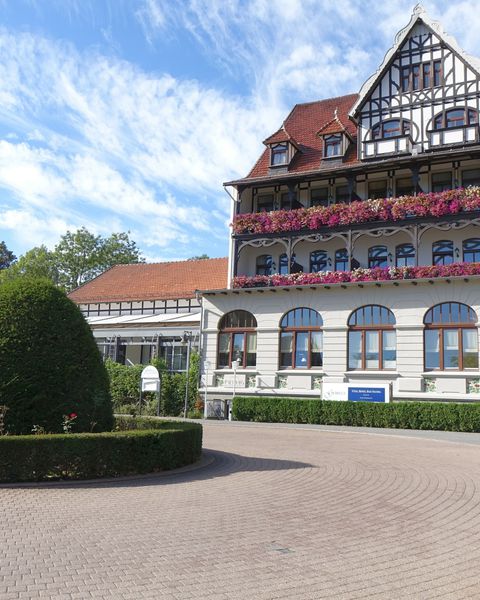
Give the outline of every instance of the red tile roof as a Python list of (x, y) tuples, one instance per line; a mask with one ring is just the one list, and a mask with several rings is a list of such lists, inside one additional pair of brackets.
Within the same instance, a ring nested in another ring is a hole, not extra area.
[[(356, 146), (357, 128), (348, 116), (349, 111), (357, 99), (359, 94), (352, 94), (309, 103), (296, 105), (286, 119), (283, 126), (290, 136), (295, 139), (301, 151), (296, 153), (289, 166), (288, 173), (312, 171), (320, 168), (323, 144), (322, 139), (318, 134), (319, 130), (329, 125), (335, 118), (336, 108), (338, 120), (343, 124), (347, 133), (353, 140), (343, 160), (344, 164), (351, 164), (358, 163)], [(245, 179), (269, 176), (269, 149), (265, 149), (258, 161)], [(267, 138), (268, 143), (272, 138)]]
[(333, 119), (321, 127), (317, 133), (317, 135), (322, 135), (322, 136), (330, 134), (341, 133), (348, 133), (346, 128), (338, 117), (334, 117)]
[(269, 145), (282, 142), (290, 142), (294, 144), (294, 145), (298, 147), (298, 143), (289, 133), (283, 125), (279, 130), (272, 135), (263, 142), (265, 145)]
[(91, 281), (72, 291), (68, 296), (78, 304), (151, 300), (162, 300), (182, 298), (193, 298), (197, 289), (224, 289), (227, 285), (227, 258), (208, 259), (158, 263), (145, 263), (117, 265), (109, 269)]

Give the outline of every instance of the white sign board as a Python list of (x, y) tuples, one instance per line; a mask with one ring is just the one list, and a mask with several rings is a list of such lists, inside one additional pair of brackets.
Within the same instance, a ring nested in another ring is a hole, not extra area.
[(354, 401), (373, 402), (386, 403), (390, 402), (391, 392), (391, 388), (390, 384), (386, 384), (336, 383), (323, 383), (322, 388), (322, 400), (349, 401)]
[(144, 392), (149, 391), (158, 392), (160, 384), (160, 379), (158, 371), (154, 366), (150, 365), (143, 369), (141, 376), (141, 391)]

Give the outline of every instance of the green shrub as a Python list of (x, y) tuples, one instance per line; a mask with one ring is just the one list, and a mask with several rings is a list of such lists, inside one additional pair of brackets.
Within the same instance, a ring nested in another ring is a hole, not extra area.
[(377, 403), (359, 402), (324, 401), (316, 399), (236, 397), (233, 404), (233, 418), (242, 421), (275, 422), (359, 426), (371, 427), (475, 432), (480, 432), (480, 404), (453, 403), (411, 402)]
[[(126, 418), (123, 423), (127, 429), (116, 432), (42, 435), (34, 436), (0, 436), (0, 481), (5, 482), (112, 477), (140, 473), (148, 473), (185, 466), (198, 460), (201, 454), (202, 438), (202, 429), (200, 425), (189, 423), (163, 422), (152, 423), (133, 419), (131, 423), (126, 425)], [(140, 429), (146, 424), (150, 429)]]
[(50, 432), (62, 432), (63, 415), (76, 413), (73, 431), (110, 430), (114, 422), (107, 374), (91, 331), (79, 309), (64, 293), (45, 280), (20, 279), (0, 284), (0, 404), (9, 407), (5, 417), (5, 428), (7, 432), (17, 434), (31, 433), (33, 426), (39, 426)]
[[(137, 413), (139, 409), (139, 392), (141, 373), (145, 365), (126, 366), (107, 359), (105, 364), (109, 375), (110, 383), (110, 388), (115, 414), (128, 414)], [(161, 361), (152, 361), (161, 374), (161, 391), (160, 414), (164, 416), (178, 416), (183, 415), (185, 397), (186, 373), (166, 373), (165, 363)], [(192, 353), (190, 362), (189, 381), (189, 397), (188, 402), (189, 410), (193, 409), (198, 393), (198, 381), (199, 357), (197, 353)], [(142, 414), (157, 415), (158, 401), (155, 393), (143, 393)]]

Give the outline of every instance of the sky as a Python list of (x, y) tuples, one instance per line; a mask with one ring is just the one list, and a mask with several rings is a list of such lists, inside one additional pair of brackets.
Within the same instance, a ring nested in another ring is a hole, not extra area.
[[(0, 237), (17, 256), (42, 243), (52, 249), (64, 232), (82, 227), (103, 236), (128, 230), (148, 261), (180, 260), (205, 253), (212, 257), (226, 255), (231, 201), (222, 183), (246, 175), (263, 150), (262, 140), (278, 129), (294, 104), (355, 92), (376, 69), (391, 46), (396, 32), (408, 23), (414, 3), (402, 0), (274, 0), (0, 0)], [(476, 1), (435, 0), (422, 3), (432, 18), (438, 19), (466, 51), (480, 57), (480, 12)]]

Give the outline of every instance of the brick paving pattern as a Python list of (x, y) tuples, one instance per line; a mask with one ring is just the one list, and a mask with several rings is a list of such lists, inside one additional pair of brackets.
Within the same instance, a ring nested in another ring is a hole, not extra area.
[(91, 599), (267, 600), (282, 599), (453, 599), (480, 598), (480, 446), (427, 439), (277, 427), (207, 424), (205, 428), (205, 448), (211, 463), (201, 468), (171, 475), (105, 483), (7, 487), (0, 487), (0, 600), (51, 598), (56, 600)]

